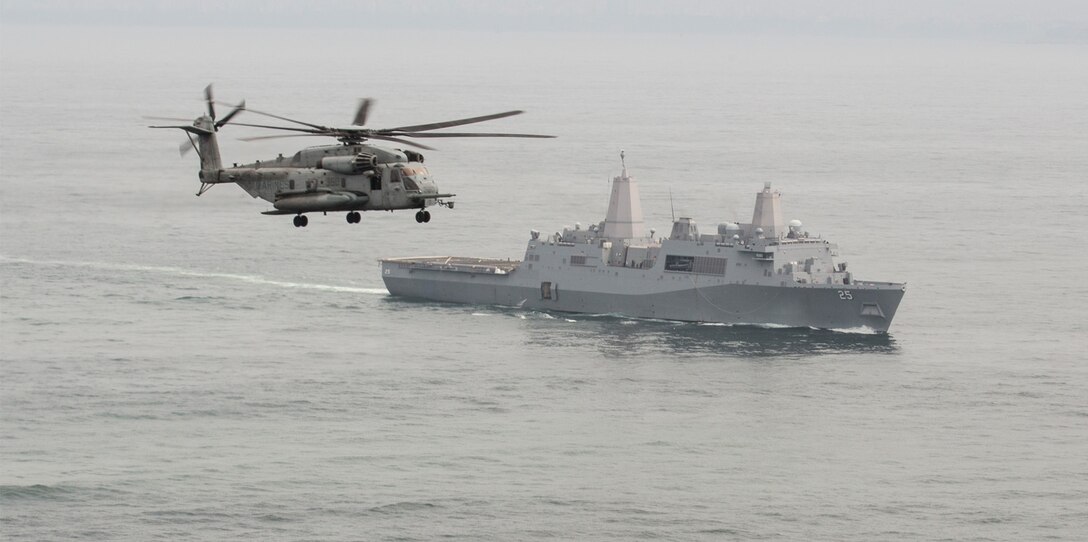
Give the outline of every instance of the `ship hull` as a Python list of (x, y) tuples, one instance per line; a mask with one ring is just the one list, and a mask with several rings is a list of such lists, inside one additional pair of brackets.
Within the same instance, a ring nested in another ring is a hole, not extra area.
[(656, 280), (627, 282), (623, 292), (588, 289), (592, 281), (567, 281), (580, 286), (566, 288), (560, 282), (552, 283), (546, 299), (538, 277), (518, 277), (518, 272), (495, 274), (408, 268), (383, 261), (383, 279), (391, 295), (416, 299), (465, 304), (511, 306), (534, 310), (597, 314), (613, 314), (632, 317), (742, 325), (762, 325), (832, 329), (865, 328), (880, 332), (887, 332), (904, 293), (903, 285), (890, 283), (869, 283), (849, 285), (793, 285), (779, 286), (740, 284), (701, 284), (697, 279), (664, 286)]

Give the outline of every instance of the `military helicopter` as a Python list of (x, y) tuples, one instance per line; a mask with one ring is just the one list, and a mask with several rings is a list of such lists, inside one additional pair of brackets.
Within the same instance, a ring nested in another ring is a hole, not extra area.
[[(196, 195), (200, 196), (216, 184), (235, 183), (252, 196), (272, 203), (274, 209), (261, 213), (268, 215), (294, 215), (294, 227), (305, 227), (308, 223), (307, 213), (346, 212), (347, 223), (360, 223), (362, 211), (416, 209), (415, 219), (419, 223), (429, 223), (431, 216), (426, 207), (436, 205), (454, 208), (454, 202), (446, 200), (456, 195), (440, 192), (424, 162), (424, 156), (416, 150), (391, 149), (365, 143), (369, 140), (382, 140), (426, 150), (434, 148), (403, 138), (497, 137), (552, 138), (556, 136), (534, 134), (439, 132), (433, 130), (504, 118), (524, 113), (519, 110), (441, 122), (381, 129), (364, 128), (374, 101), (368, 98), (361, 101), (350, 126), (332, 127), (305, 122), (247, 108), (244, 101), (233, 107), (227, 115), (217, 120), (212, 89), (210, 85), (203, 91), (208, 113), (193, 120), (191, 125), (150, 126), (150, 128), (170, 128), (184, 130), (188, 138), (180, 147), (181, 155), (195, 149), (200, 159), (200, 188)], [(290, 137), (334, 137), (340, 144), (307, 147), (288, 158), (281, 154), (274, 159), (223, 167), (216, 135), (220, 128), (228, 124), (297, 133), (241, 138), (245, 141)], [(243, 111), (268, 117), (296, 125), (286, 126), (230, 122)], [(186, 120), (160, 117), (147, 117), (162, 120)]]

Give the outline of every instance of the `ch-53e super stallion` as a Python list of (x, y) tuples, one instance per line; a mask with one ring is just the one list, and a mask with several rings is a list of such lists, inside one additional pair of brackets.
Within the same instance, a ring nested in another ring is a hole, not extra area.
[[(269, 215), (294, 215), (294, 227), (305, 227), (308, 223), (307, 213), (345, 212), (347, 223), (360, 223), (360, 211), (416, 209), (416, 222), (429, 222), (431, 217), (426, 207), (436, 205), (454, 208), (453, 194), (440, 192), (427, 167), (423, 165), (424, 156), (418, 151), (386, 148), (368, 144), (367, 140), (382, 140), (427, 150), (435, 149), (403, 138), (490, 137), (551, 138), (556, 136), (533, 134), (459, 132), (433, 132), (440, 129), (504, 118), (524, 113), (518, 110), (442, 122), (378, 129), (364, 128), (373, 100), (362, 99), (351, 125), (346, 127), (333, 127), (309, 123), (247, 108), (244, 101), (218, 120), (210, 84), (205, 90), (207, 113), (193, 120), (191, 125), (151, 126), (151, 128), (174, 128), (186, 131), (188, 138), (180, 148), (182, 154), (195, 149), (200, 159), (198, 197), (216, 184), (235, 183), (255, 198), (259, 197), (273, 204), (274, 209), (263, 213)], [(336, 138), (341, 144), (316, 146), (302, 149), (290, 157), (279, 156), (274, 159), (223, 167), (216, 135), (219, 129), (228, 123), (239, 126), (294, 132), (290, 134), (241, 138), (246, 141), (287, 137), (318, 136)], [(285, 126), (229, 122), (243, 111), (298, 125)], [(152, 117), (164, 120), (188, 120), (170, 118)]]

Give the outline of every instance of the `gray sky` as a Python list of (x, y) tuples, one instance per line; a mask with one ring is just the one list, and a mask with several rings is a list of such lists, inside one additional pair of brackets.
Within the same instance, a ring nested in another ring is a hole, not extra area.
[(880, 37), (924, 37), (1052, 42), (1088, 42), (1088, 3), (1081, 0), (925, 0), (903, 1), (875, 0), (835, 0), (815, 2), (799, 0), (759, 1), (651, 0), (559, 0), (544, 2), (505, 0), (236, 0), (229, 2), (190, 0), (1, 0), (0, 25), (175, 26), (317, 27), (374, 30), (633, 32), (818, 35)]

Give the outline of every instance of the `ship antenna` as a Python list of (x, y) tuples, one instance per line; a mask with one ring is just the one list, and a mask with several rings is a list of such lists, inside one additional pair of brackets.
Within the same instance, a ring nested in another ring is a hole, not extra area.
[(672, 222), (675, 222), (675, 213), (673, 203), (673, 198), (672, 194), (671, 187), (669, 188), (670, 204), (670, 210), (672, 218)]
[(622, 177), (626, 178), (628, 176), (627, 173), (625, 163), (625, 154), (624, 150), (621, 150), (620, 154), (622, 169)]

